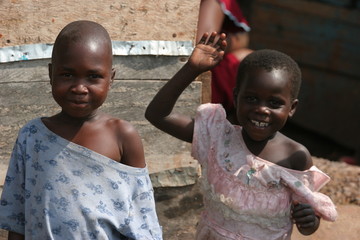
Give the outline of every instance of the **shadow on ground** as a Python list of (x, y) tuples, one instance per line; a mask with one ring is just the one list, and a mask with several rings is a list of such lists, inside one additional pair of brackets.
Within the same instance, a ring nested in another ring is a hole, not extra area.
[(156, 206), (160, 223), (163, 226), (164, 240), (172, 240), (184, 239), (189, 240), (194, 239), (197, 222), (203, 208), (203, 198), (199, 190), (198, 184), (180, 187), (156, 188), (155, 191)]

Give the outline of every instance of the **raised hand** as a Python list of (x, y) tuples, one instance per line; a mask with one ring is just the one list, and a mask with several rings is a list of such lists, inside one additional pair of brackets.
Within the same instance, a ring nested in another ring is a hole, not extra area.
[(199, 71), (202, 72), (209, 70), (218, 64), (222, 60), (227, 43), (226, 42), (226, 36), (223, 32), (217, 39), (217, 32), (212, 32), (209, 38), (209, 33), (204, 33), (198, 44), (196, 46), (192, 54), (189, 59), (188, 63)]

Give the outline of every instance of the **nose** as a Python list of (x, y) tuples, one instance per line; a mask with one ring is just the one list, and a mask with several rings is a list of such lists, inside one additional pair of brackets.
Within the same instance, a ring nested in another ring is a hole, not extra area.
[(84, 94), (88, 93), (88, 89), (85, 81), (81, 79), (78, 79), (74, 81), (71, 89), (72, 92), (78, 94)]
[(260, 104), (256, 107), (255, 112), (262, 115), (270, 115), (270, 110), (266, 105)]

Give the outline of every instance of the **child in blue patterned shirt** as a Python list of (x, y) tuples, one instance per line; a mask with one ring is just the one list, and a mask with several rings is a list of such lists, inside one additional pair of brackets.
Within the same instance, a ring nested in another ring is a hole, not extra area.
[(142, 142), (137, 132), (130, 123), (101, 112), (97, 110), (104, 102), (115, 75), (115, 71), (112, 67), (112, 50), (110, 37), (105, 28), (95, 22), (85, 21), (77, 21), (69, 24), (59, 33), (54, 45), (51, 62), (49, 66), (49, 74), (53, 98), (61, 108), (60, 112), (54, 116), (38, 118), (30, 121), (20, 130), (12, 154), (1, 199), (0, 210), (0, 228), (10, 231), (8, 239), (163, 239), (156, 212), (152, 185), (146, 167)]

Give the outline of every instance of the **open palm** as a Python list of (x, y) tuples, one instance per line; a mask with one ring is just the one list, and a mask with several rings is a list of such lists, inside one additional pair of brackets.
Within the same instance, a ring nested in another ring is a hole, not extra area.
[(196, 46), (190, 58), (189, 59), (189, 63), (201, 71), (205, 71), (209, 70), (218, 64), (222, 60), (226, 46), (226, 39), (225, 41), (226, 35), (222, 33), (219, 38), (215, 41), (216, 36), (216, 32), (213, 32), (208, 39), (208, 33), (204, 34), (199, 42)]

